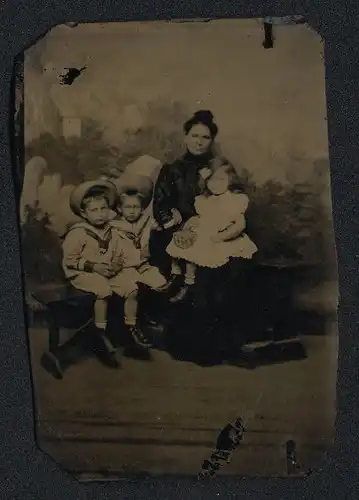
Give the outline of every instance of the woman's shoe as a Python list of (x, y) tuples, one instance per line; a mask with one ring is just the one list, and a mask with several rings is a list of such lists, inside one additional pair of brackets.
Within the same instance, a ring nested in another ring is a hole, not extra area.
[(242, 349), (240, 351), (229, 360), (229, 364), (233, 366), (240, 367), (244, 368), (248, 370), (252, 370), (256, 368), (257, 366), (257, 361), (255, 351), (249, 351)]

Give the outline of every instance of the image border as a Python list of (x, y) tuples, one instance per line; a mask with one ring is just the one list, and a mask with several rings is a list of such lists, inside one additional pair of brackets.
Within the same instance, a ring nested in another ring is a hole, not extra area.
[(3, 36), (0, 42), (2, 53), (2, 87), (5, 91), (1, 93), (2, 159), (1, 178), (2, 192), (0, 213), (1, 225), (1, 280), (3, 285), (0, 303), (2, 345), (1, 350), (1, 426), (3, 430), (1, 475), (4, 498), (40, 499), (125, 498), (209, 498), (254, 495), (258, 498), (321, 498), (356, 498), (356, 459), (358, 450), (354, 438), (359, 423), (355, 405), (358, 393), (355, 330), (359, 324), (359, 310), (356, 305), (357, 250), (359, 237), (355, 217), (358, 201), (355, 179), (358, 150), (356, 145), (359, 135), (355, 127), (357, 66), (352, 45), (357, 30), (348, 23), (358, 17), (344, 2), (336, 3), (337, 13), (331, 12), (324, 3), (313, 5), (306, 15), (309, 23), (325, 40), (325, 58), (331, 174), (332, 179), (333, 213), (339, 268), (340, 300), (339, 313), (339, 345), (336, 438), (333, 449), (320, 470), (305, 478), (239, 480), (235, 478), (219, 477), (209, 482), (200, 482), (195, 479), (159, 478), (150, 477), (136, 480), (105, 483), (80, 484), (37, 448), (35, 442), (32, 391), (26, 335), (17, 214), (19, 192), (14, 171), (16, 163), (12, 146), (14, 61), (19, 54), (56, 25), (66, 21), (91, 22), (97, 21), (154, 20), (177, 18), (230, 18), (262, 17), (268, 13), (279, 16), (293, 13), (293, 3), (288, 1), (275, 12), (270, 2), (251, 1), (242, 6), (208, 3), (201, 5), (197, 3), (186, 8), (174, 2), (158, 5), (109, 1), (104, 4), (91, 0), (83, 4), (74, 2), (60, 4), (44, 1), (9, 4), (2, 20)]

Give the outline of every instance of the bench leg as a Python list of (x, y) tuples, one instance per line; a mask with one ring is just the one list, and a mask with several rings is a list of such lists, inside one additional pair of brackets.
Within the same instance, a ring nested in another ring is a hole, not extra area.
[(48, 330), (48, 334), (49, 352), (54, 354), (59, 346), (60, 344), (60, 333), (59, 328), (54, 321), (52, 317), (48, 314), (46, 320), (47, 318)]
[(58, 379), (62, 379), (65, 371), (68, 367), (85, 354), (89, 354), (92, 350), (92, 343), (89, 328), (91, 328), (92, 320), (90, 320), (77, 330), (73, 334), (65, 343), (60, 344), (60, 329), (50, 316), (48, 322), (49, 350), (42, 355), (41, 362), (43, 368), (55, 378)]
[(46, 313), (46, 322), (48, 329), (48, 350), (42, 355), (41, 359), (41, 363), (42, 367), (56, 379), (63, 379), (63, 369), (60, 361), (57, 355), (57, 351), (59, 347), (60, 339), (60, 334), (59, 327), (55, 323), (52, 318), (48, 310)]

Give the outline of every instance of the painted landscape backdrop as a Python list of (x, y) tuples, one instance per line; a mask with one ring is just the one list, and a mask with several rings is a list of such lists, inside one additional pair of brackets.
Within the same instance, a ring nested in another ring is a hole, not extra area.
[[(20, 214), (23, 231), (24, 266), (27, 283), (45, 283), (63, 278), (59, 264), (61, 237), (75, 220), (68, 207), (69, 192), (76, 183), (101, 176), (116, 177), (138, 160), (153, 178), (158, 172), (158, 164), (173, 160), (183, 153), (182, 124), (197, 108), (207, 108), (213, 110), (220, 129), (217, 148), (233, 162), (242, 179), (251, 201), (247, 216), (248, 230), (260, 249), (259, 259), (299, 260), (317, 265), (324, 301), (329, 300), (328, 289), (332, 290), (331, 300), (336, 300), (336, 270), (331, 209), (324, 80), (320, 41), (313, 31), (300, 38), (300, 30), (281, 45), (280, 40), (291, 27), (283, 27), (274, 51), (263, 51), (257, 21), (244, 23), (240, 31), (232, 21), (217, 21), (217, 26), (161, 23), (141, 24), (137, 30), (131, 24), (106, 26), (106, 32), (101, 31), (104, 25), (80, 25), (75, 30), (61, 25), (27, 52), (25, 62), (25, 175)], [(70, 66), (88, 67), (71, 86), (60, 85), (59, 75)], [(221, 31), (221, 43), (210, 34), (213, 29)], [(306, 73), (301, 72), (301, 58), (305, 55)], [(246, 54), (241, 50), (240, 38), (245, 39)], [(264, 84), (263, 76), (270, 69), (271, 77)], [(117, 62), (115, 68), (110, 55), (114, 51)], [(175, 47), (178, 58), (170, 54), (170, 49)], [(228, 54), (228, 60), (217, 57), (224, 53)], [(295, 44), (301, 39), (301, 51)], [(142, 157), (151, 159), (147, 166)], [(72, 50), (62, 51), (64, 44)], [(248, 49), (254, 55), (248, 59)], [(232, 64), (234, 56), (238, 64)]]

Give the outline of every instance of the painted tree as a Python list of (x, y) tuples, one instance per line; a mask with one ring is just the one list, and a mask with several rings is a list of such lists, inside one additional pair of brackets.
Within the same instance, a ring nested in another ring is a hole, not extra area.
[(46, 133), (50, 134), (55, 137), (59, 137), (61, 133), (61, 117), (58, 109), (51, 97), (51, 80), (47, 78), (41, 60), (42, 55), (46, 47), (46, 36), (25, 52), (24, 62), (24, 72), (26, 83), (24, 90), (24, 104), (25, 108), (24, 119), (25, 143), (28, 143)]

